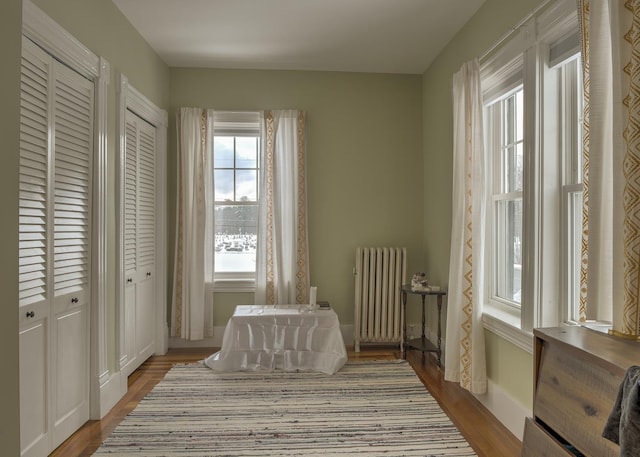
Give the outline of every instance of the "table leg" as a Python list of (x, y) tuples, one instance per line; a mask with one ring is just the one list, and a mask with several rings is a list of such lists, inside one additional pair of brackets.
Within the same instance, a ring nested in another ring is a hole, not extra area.
[(441, 319), (442, 299), (442, 295), (438, 295), (437, 298), (438, 317), (437, 334), (437, 346), (438, 350), (437, 352), (438, 364), (440, 367), (442, 366), (441, 361), (441, 353), (442, 355), (441, 346)]
[(407, 295), (406, 291), (402, 291), (402, 304), (403, 326), (401, 338), (400, 348), (402, 355), (403, 359), (406, 359), (406, 309)]
[(423, 294), (421, 295), (422, 303), (422, 313), (421, 332), (421, 337), (423, 341), (426, 338), (425, 333), (425, 326), (426, 322), (425, 317), (425, 300), (426, 296)]

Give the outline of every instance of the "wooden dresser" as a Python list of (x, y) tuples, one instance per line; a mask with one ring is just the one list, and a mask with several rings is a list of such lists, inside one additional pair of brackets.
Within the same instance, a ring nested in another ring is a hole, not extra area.
[(522, 457), (563, 457), (581, 455), (592, 457), (618, 457), (619, 446), (601, 437), (604, 426), (614, 404), (620, 384), (628, 367), (632, 365), (640, 365), (640, 343), (615, 337), (582, 327), (558, 327), (534, 330), (534, 351), (535, 356), (533, 418), (526, 419), (523, 443)]

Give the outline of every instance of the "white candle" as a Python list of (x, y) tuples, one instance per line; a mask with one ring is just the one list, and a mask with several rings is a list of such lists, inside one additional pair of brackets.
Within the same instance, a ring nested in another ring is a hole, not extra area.
[(310, 289), (310, 303), (313, 307), (314, 306), (316, 305), (317, 293), (317, 287), (312, 286)]

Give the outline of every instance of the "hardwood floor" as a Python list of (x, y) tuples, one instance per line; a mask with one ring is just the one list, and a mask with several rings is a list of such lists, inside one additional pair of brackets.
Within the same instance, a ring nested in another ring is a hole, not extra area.
[[(423, 356), (416, 351), (408, 351), (407, 359), (429, 391), (456, 425), (480, 457), (519, 457), (521, 452), (521, 442), (496, 419), (470, 394), (455, 384), (443, 380), (443, 374), (431, 356)], [(91, 456), (103, 441), (138, 403), (164, 376), (174, 363), (187, 363), (201, 360), (213, 352), (211, 349), (173, 349), (163, 356), (153, 356), (131, 375), (128, 380), (129, 390), (116, 406), (100, 421), (89, 421), (52, 453), (51, 456), (78, 457)], [(388, 348), (378, 348), (364, 347), (360, 353), (349, 351), (349, 360), (386, 359), (395, 359), (401, 356), (399, 351)]]

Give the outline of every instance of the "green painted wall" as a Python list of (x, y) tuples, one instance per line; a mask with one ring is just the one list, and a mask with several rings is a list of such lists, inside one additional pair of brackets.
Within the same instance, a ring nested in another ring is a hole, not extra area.
[[(463, 63), (485, 52), (517, 23), (540, 4), (542, 0), (487, 0), (475, 15), (444, 49), (424, 74), (422, 87), (423, 111), (423, 133), (425, 190), (424, 235), (425, 258), (429, 259), (427, 270), (430, 277), (443, 284), (448, 282), (449, 254), (451, 226), (452, 148), (452, 119), (451, 82), (453, 74), (458, 71)], [(524, 405), (532, 405), (532, 356), (487, 331), (487, 366), (489, 378)]]
[(485, 331), (485, 341), (487, 357), (487, 370), (489, 378), (502, 389), (510, 394), (524, 406), (531, 409), (533, 405), (533, 360), (532, 355), (508, 342), (504, 339), (489, 331)]
[[(121, 72), (129, 79), (129, 83), (159, 107), (166, 108), (168, 101), (169, 70), (167, 66), (133, 27), (111, 0), (31, 0), (61, 26), (97, 55), (106, 58), (111, 65), (112, 77), (109, 98), (113, 108), (115, 104), (116, 72)], [(110, 114), (115, 110), (110, 108)], [(110, 123), (110, 129), (115, 124)]]
[[(399, 75), (294, 71), (259, 71), (171, 68), (170, 130), (168, 162), (169, 219), (173, 220), (175, 212), (175, 110), (185, 105), (227, 110), (253, 110), (294, 108), (307, 111), (307, 131), (308, 215), (311, 283), (318, 287), (318, 299), (331, 301), (343, 324), (353, 323), (353, 301), (354, 287), (352, 271), (356, 246), (402, 245), (408, 248), (409, 272), (422, 268), (425, 263), (422, 248), (423, 168), (422, 164), (421, 79), (420, 75)], [(253, 298), (251, 294), (216, 294), (214, 325), (223, 326), (232, 312), (233, 305)], [(170, 227), (170, 239), (173, 244), (174, 227)]]
[(19, 147), (19, 108), (22, 0), (4, 0), (0, 5), (0, 59), (2, 66), (0, 73), (0, 137), (2, 141), (0, 156), (0, 196), (2, 211), (0, 222), (0, 251), (4, 260), (0, 263), (0, 290), (2, 290), (2, 317), (0, 321), (0, 359), (2, 360), (3, 374), (0, 379), (0, 445), (3, 455), (19, 456), (20, 433), (19, 428), (19, 394), (18, 323), (17, 305), (18, 301), (18, 169)]

